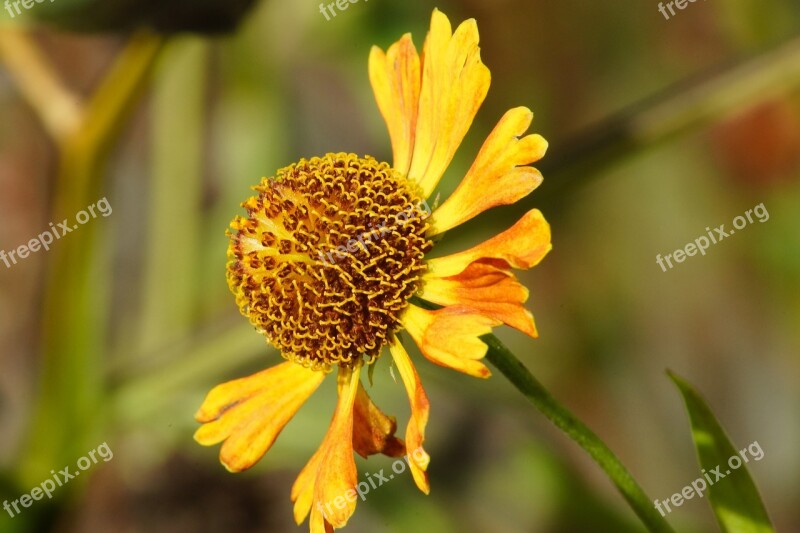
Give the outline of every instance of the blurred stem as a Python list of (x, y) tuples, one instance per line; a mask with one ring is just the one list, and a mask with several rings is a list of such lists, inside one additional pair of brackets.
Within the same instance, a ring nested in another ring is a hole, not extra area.
[(135, 347), (137, 353), (151, 352), (171, 341), (184, 338), (192, 328), (197, 311), (196, 293), (202, 220), (200, 214), (202, 199), (205, 132), (206, 82), (209, 47), (208, 41), (197, 37), (186, 37), (171, 41), (159, 60), (153, 83), (150, 197), (147, 214), (148, 232), (143, 297), (144, 308), (138, 326), (130, 328), (137, 338), (127, 345)]
[[(51, 251), (43, 304), (40, 390), (30, 428), (30, 441), (20, 469), (22, 479), (29, 484), (36, 483), (48, 469), (70, 463), (85, 452), (103, 420), (102, 412), (104, 334), (108, 315), (106, 303), (108, 270), (93, 245), (101, 220), (94, 220), (57, 243)], [(146, 33), (132, 38), (89, 101), (77, 131), (59, 141), (61, 156), (51, 220), (56, 223), (66, 218), (72, 222), (76, 213), (101, 198), (104, 158), (143, 87), (147, 74), (161, 46), (161, 39)]]
[(64, 85), (48, 61), (25, 31), (11, 27), (0, 29), (0, 56), (21, 94), (28, 102), (39, 117), (48, 133), (57, 141), (62, 141), (77, 131), (82, 120), (83, 111), (80, 98)]
[[(173, 405), (188, 393), (198, 391), (204, 395), (210, 387), (217, 383), (226, 372), (221, 372), (220, 367), (231, 368), (243, 368), (260, 357), (266, 361), (277, 356), (277, 352), (265, 343), (263, 337), (255, 333), (252, 326), (246, 321), (234, 317), (234, 324), (212, 324), (200, 329), (201, 333), (191, 341), (162, 345), (158, 350), (174, 354), (169, 364), (141, 372), (135, 376), (130, 376), (130, 366), (123, 361), (111, 375), (112, 381), (121, 380), (119, 387), (115, 386), (109, 401), (114, 414), (126, 422), (149, 420), (167, 405)], [(149, 360), (159, 359), (145, 354), (142, 359)], [(198, 405), (202, 398), (197, 398)]]
[(530, 208), (530, 201), (541, 202), (545, 195), (549, 201), (563, 193), (565, 188), (574, 187), (633, 154), (645, 148), (649, 149), (677, 136), (743, 110), (756, 103), (788, 93), (800, 87), (800, 37), (727, 69), (720, 69), (680, 83), (651, 98), (642, 101), (614, 116), (603, 121), (560, 149), (555, 149), (537, 165), (546, 178), (538, 193), (529, 200), (520, 202), (520, 209)]
[(654, 507), (653, 502), (645, 493), (617, 457), (599, 437), (565, 407), (559, 403), (496, 336), (491, 334), (480, 337), (489, 347), (487, 358), (518, 390), (530, 400), (541, 413), (586, 451), (605, 472), (635, 512), (651, 532), (673, 532), (672, 528)]

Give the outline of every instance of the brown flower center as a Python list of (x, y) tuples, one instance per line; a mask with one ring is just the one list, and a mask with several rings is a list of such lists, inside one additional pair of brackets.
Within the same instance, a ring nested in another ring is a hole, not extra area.
[(254, 189), (259, 193), (242, 204), (248, 217), (237, 217), (231, 225), (227, 278), (240, 310), (281, 352), (286, 359), (315, 369), (326, 370), (333, 365), (351, 365), (362, 356), (372, 363), (399, 326), (399, 316), (417, 290), (425, 267), (424, 256), (433, 244), (426, 238), (428, 208), (406, 179), (385, 163), (379, 163), (373, 158), (340, 153), (298, 162), (278, 171), (275, 178), (266, 178)]

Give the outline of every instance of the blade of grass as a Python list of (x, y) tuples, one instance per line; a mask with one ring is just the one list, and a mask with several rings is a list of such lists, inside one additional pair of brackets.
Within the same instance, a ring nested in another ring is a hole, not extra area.
[(152, 169), (149, 181), (150, 199), (148, 206), (148, 232), (141, 318), (135, 341), (124, 343), (140, 353), (152, 353), (167, 342), (187, 336), (194, 321), (200, 287), (197, 282), (200, 242), (205, 130), (206, 83), (209, 41), (195, 37), (184, 37), (172, 41), (163, 53), (154, 76), (152, 112)]
[[(691, 424), (692, 434), (700, 466), (709, 472), (718, 467), (724, 478), (718, 479), (708, 487), (708, 499), (722, 531), (726, 533), (775, 533), (757, 488), (739, 454), (722, 427), (705, 401), (690, 384), (669, 370), (668, 375), (676, 385), (684, 400)], [(730, 470), (729, 459), (737, 455), (742, 465), (737, 469)]]

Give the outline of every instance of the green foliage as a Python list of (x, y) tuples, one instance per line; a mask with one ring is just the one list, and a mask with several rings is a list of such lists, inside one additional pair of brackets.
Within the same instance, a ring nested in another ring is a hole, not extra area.
[(698, 456), (700, 466), (706, 471), (710, 472), (719, 466), (725, 477), (708, 486), (708, 499), (723, 532), (740, 533), (769, 533), (774, 531), (757, 489), (745, 465), (731, 472), (728, 468), (729, 459), (739, 454), (703, 398), (694, 389), (690, 384), (673, 373), (669, 372), (670, 377), (678, 388), (684, 399), (691, 423), (692, 433)]

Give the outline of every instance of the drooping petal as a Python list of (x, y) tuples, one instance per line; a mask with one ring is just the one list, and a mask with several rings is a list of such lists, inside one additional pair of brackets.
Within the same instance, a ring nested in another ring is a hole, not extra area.
[(421, 78), (420, 59), (410, 34), (406, 34), (397, 42), (390, 46), (386, 54), (377, 46), (372, 48), (369, 59), (369, 77), (379, 109), (387, 125), (393, 150), (394, 168), (404, 175), (408, 173), (415, 140)]
[(428, 270), (434, 276), (444, 278), (456, 275), (462, 272), (472, 263), (479, 260), (505, 269), (509, 268), (528, 269), (539, 263), (552, 248), (550, 228), (540, 211), (534, 209), (525, 214), (514, 226), (490, 239), (472, 248), (452, 255), (428, 260)]
[(343, 528), (355, 510), (356, 504), (356, 496), (357, 472), (354, 458), (353, 431), (354, 405), (360, 379), (361, 361), (352, 368), (340, 367), (338, 379), (339, 399), (334, 417), (323, 444), (326, 451), (323, 459), (319, 465), (314, 490), (314, 501), (325, 509), (325, 519), (335, 528)]
[(351, 367), (340, 367), (338, 379), (338, 402), (330, 427), (320, 447), (300, 473), (292, 488), (291, 498), (294, 503), (294, 518), (299, 525), (311, 511), (311, 531), (327, 531), (328, 524), (335, 528), (344, 527), (355, 509), (357, 497), (356, 491), (357, 473), (354, 458), (353, 436), (354, 406), (357, 394), (362, 361)]
[[(305, 520), (312, 508), (314, 492), (314, 486), (317, 476), (320, 462), (324, 456), (324, 449), (321, 445), (299, 474), (294, 483), (291, 490), (291, 500), (294, 504), (293, 512), (296, 523), (299, 525)], [(313, 513), (312, 515), (312, 524), (313, 522)]]
[(334, 529), (331, 525), (325, 518), (323, 512), (317, 509), (313, 509), (311, 514), (310, 521), (310, 533), (333, 533)]
[(416, 484), (420, 490), (426, 494), (430, 492), (427, 470), (431, 458), (424, 449), (425, 430), (429, 415), (429, 402), (416, 370), (405, 349), (396, 337), (389, 345), (390, 351), (396, 364), (409, 397), (411, 409), (411, 415), (406, 432), (406, 445), (409, 467)]
[(484, 315), (498, 320), (534, 338), (538, 337), (532, 314), (522, 305), (527, 301), (529, 293), (526, 287), (519, 283), (512, 273), (489, 264), (476, 262), (471, 264), (460, 274), (446, 278), (439, 278), (429, 273), (424, 276), (424, 284), (420, 297), (436, 304), (444, 306), (465, 306)]
[(381, 453), (391, 457), (402, 457), (405, 453), (405, 446), (403, 441), (394, 436), (397, 426), (396, 419), (385, 414), (373, 403), (363, 386), (359, 383), (354, 410), (353, 442), (355, 451), (364, 458)]
[(500, 205), (512, 204), (538, 187), (542, 181), (542, 176), (536, 169), (526, 166), (542, 158), (547, 148), (547, 142), (539, 135), (533, 134), (520, 138), (528, 129), (533, 119), (533, 113), (525, 107), (518, 107), (508, 111), (502, 118), (484, 143), (476, 159), (464, 178), (452, 195), (435, 211), (430, 221), (433, 227), (433, 234), (439, 234), (461, 224), (488, 209)]
[(472, 19), (463, 22), (454, 33), (447, 17), (437, 9), (433, 12), (430, 29), (423, 48), (422, 78), (414, 149), (408, 177), (419, 184), (425, 199), (431, 195), (467, 132), (488, 91), (491, 77), (488, 68), (482, 63), (478, 44), (479, 36), (476, 21)]
[(487, 378), (492, 374), (480, 360), (487, 354), (488, 346), (478, 338), (491, 332), (492, 327), (500, 325), (500, 321), (465, 307), (457, 306), (446, 307), (435, 311), (429, 311), (410, 304), (403, 316), (402, 322), (426, 358), (439, 365), (454, 369), (476, 377)]
[(324, 373), (310, 370), (291, 362), (286, 362), (250, 376), (221, 384), (211, 390), (195, 416), (198, 421), (204, 424), (195, 432), (194, 439), (202, 445), (212, 445), (225, 441), (220, 451), (220, 461), (230, 472), (238, 472), (251, 467), (268, 451), (281, 431), (302, 405), (318, 387), (325, 377)]

